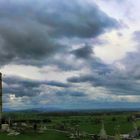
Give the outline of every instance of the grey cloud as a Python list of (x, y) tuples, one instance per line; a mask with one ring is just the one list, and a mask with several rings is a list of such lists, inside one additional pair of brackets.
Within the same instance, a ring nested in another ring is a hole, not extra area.
[(58, 82), (56, 81), (49, 81), (48, 80), (47, 85), (59, 87), (66, 88), (70, 87), (70, 84)]
[(102, 62), (95, 57), (92, 57), (95, 59), (88, 59), (88, 61), (91, 67), (90, 67), (92, 71), (91, 73), (73, 77), (68, 78), (67, 81), (71, 83), (78, 83), (87, 82), (91, 84), (92, 86), (97, 87), (102, 87), (106, 88), (109, 92), (110, 94), (125, 95), (140, 95), (139, 78), (140, 80), (140, 63), (139, 65), (140, 59), (140, 47), (139, 49), (140, 41), (139, 43), (140, 37), (140, 33), (139, 31), (135, 31), (133, 34), (132, 38), (135, 42), (137, 46), (137, 51), (135, 52), (131, 52), (127, 53), (126, 57), (121, 60), (117, 61), (123, 65), (125, 69), (123, 70), (119, 70), (118, 68), (111, 65), (107, 65)]
[(4, 86), (3, 92), (6, 94), (15, 94), (16, 96), (17, 97), (28, 96), (30, 97), (35, 96), (41, 92), (38, 89), (41, 84), (44, 84), (44, 82), (39, 81), (35, 81), (31, 80), (18, 77), (6, 77), (2, 80), (9, 86), (5, 87)]
[(66, 88), (70, 87), (70, 84), (63, 83), (55, 81), (44, 81), (32, 80), (24, 78), (13, 76), (9, 77), (4, 77), (3, 81), (9, 86), (4, 87), (3, 92), (6, 94), (14, 94), (18, 97), (27, 96), (32, 97), (40, 94), (41, 90), (40, 88), (43, 84), (44, 85), (52, 86), (53, 89), (54, 85), (56, 87)]
[(108, 90), (110, 94), (123, 95), (140, 95), (139, 90), (140, 92), (139, 82), (138, 82), (129, 75), (126, 74), (125, 77), (123, 74), (125, 73), (121, 73), (112, 70), (111, 73), (101, 74), (97, 72), (98, 73), (93, 72), (93, 74), (77, 76), (66, 79), (71, 83), (89, 83), (94, 87), (103, 87)]
[(57, 91), (56, 94), (58, 96), (65, 96), (63, 97), (67, 96), (78, 97), (85, 97), (87, 95), (84, 93), (79, 91), (75, 91), (70, 89), (70, 90)]
[(135, 46), (137, 50), (135, 52), (131, 52), (127, 53), (126, 57), (125, 58), (121, 60), (121, 62), (125, 67), (125, 74), (128, 75), (129, 79), (131, 78), (132, 79), (136, 81), (138, 81), (140, 78), (140, 62), (139, 64), (140, 60), (140, 46), (139, 48), (140, 42), (140, 31), (135, 31), (132, 36), (132, 40), (135, 41), (136, 46)]
[(44, 58), (47, 58), (54, 54), (61, 49), (62, 46), (61, 46), (52, 40), (45, 31), (46, 30), (45, 27), (44, 27), (39, 24), (33, 22), (29, 20), (24, 20), (18, 21), (18, 24), (16, 21), (12, 21), (8, 19), (7, 18), (5, 22), (3, 21), (0, 22), (0, 32), (1, 44), (0, 59), (4, 61), (0, 61), (4, 63), (10, 63), (8, 62), (12, 61), (15, 63), (22, 63), (33, 64), (34, 62), (39, 63), (43, 63)]
[(46, 15), (40, 13), (39, 20), (43, 23), (50, 26), (51, 28), (55, 28), (54, 29), (51, 33), (53, 35), (58, 37), (62, 36), (67, 37), (74, 37), (87, 38), (94, 37), (100, 34), (106, 30), (107, 29), (114, 27), (118, 27), (118, 24), (116, 20), (107, 16), (105, 13), (100, 10), (96, 4), (89, 4), (89, 3), (82, 0), (73, 0), (70, 2), (63, 0), (55, 0), (55, 2), (53, 1), (50, 2), (47, 8), (49, 9), (47, 10), (46, 11)]
[[(63, 83), (56, 81), (40, 81), (32, 80), (14, 76), (7, 76), (3, 78), (4, 83), (8, 86), (5, 86), (3, 87), (4, 101), (5, 104), (8, 104), (10, 96), (8, 95), (14, 94), (16, 99), (15, 100), (15, 101), (19, 99), (20, 99), (20, 103), (26, 103), (27, 106), (32, 106), (36, 105), (39, 106), (45, 103), (50, 104), (54, 103), (55, 104), (59, 104), (63, 102), (67, 103), (69, 102), (73, 103), (82, 100), (80, 99), (84, 100), (88, 99), (86, 98), (87, 96), (84, 92), (78, 91), (74, 89), (73, 90), (72, 84), (67, 83)], [(85, 97), (86, 99), (84, 99)]]
[(132, 40), (133, 38), (133, 40), (138, 42), (139, 44), (140, 42), (140, 31), (135, 31), (133, 34)]
[(93, 52), (91, 47), (87, 45), (85, 45), (85, 46), (74, 50), (70, 53), (74, 54), (77, 58), (81, 58), (86, 59), (90, 58)]
[(96, 37), (101, 34), (110, 29), (118, 27), (119, 23), (114, 19), (110, 17), (103, 12), (99, 8), (96, 4), (89, 5), (88, 2), (81, 0), (72, 0), (71, 2), (56, 0), (52, 1), (50, 0), (42, 1), (44, 0), (38, 1), (19, 1), (11, 0), (13, 1), (2, 0), (0, 3), (0, 46), (0, 53), (1, 65), (4, 65), (8, 63), (13, 63), (35, 65), (40, 65), (38, 64), (44, 65), (47, 63), (53, 63), (53, 56), (57, 53), (64, 53), (67, 46), (61, 44), (60, 41), (63, 37), (69, 38), (68, 39), (76, 37), (81, 38), (87, 38)]

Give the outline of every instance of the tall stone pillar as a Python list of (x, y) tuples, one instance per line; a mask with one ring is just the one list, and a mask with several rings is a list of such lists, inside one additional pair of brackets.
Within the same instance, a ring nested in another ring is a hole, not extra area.
[(0, 127), (1, 129), (2, 119), (2, 73), (0, 71)]

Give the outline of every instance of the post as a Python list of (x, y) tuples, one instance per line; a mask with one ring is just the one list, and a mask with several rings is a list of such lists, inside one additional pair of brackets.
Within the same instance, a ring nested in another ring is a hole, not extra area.
[(0, 71), (0, 127), (1, 129), (2, 121), (2, 73)]

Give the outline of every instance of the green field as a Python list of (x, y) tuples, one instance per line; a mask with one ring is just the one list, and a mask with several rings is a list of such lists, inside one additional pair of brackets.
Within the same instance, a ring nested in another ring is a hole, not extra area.
[(69, 140), (69, 137), (66, 137), (68, 136), (62, 133), (51, 131), (46, 131), (45, 133), (41, 134), (29, 133), (25, 134), (21, 134), (17, 136), (9, 136), (5, 133), (6, 134), (1, 133), (0, 135), (0, 139), (3, 140)]
[[(133, 130), (133, 124), (132, 122), (128, 122), (127, 119), (127, 115), (119, 115), (115, 116), (111, 115), (112, 116), (103, 116), (105, 117), (97, 116), (78, 116), (62, 117), (52, 117), (53, 122), (52, 123), (49, 127), (51, 127), (51, 125), (57, 125), (65, 123), (68, 127), (72, 127), (74, 126), (72, 122), (75, 122), (75, 126), (77, 124), (79, 126), (79, 130), (82, 132), (92, 133), (95, 134), (99, 134), (101, 127), (101, 123), (95, 123), (95, 120), (99, 118), (103, 118), (106, 131), (107, 131), (107, 134), (112, 135), (116, 134), (115, 133), (115, 128), (119, 126), (119, 129), (120, 133), (124, 133), (122, 134), (128, 133)], [(117, 119), (114, 121), (112, 121), (113, 116), (114, 117)], [(138, 126), (140, 126), (140, 121), (137, 121)]]
[[(23, 134), (21, 133), (20, 135), (16, 136), (7, 136), (7, 134), (0, 134), (0, 139), (9, 140), (20, 140), (18, 139), (25, 140), (68, 140), (70, 139), (68, 134), (64, 132), (73, 133), (77, 130), (81, 133), (92, 134), (99, 134), (102, 124), (102, 120), (104, 123), (105, 129), (108, 135), (115, 135), (116, 131), (116, 127), (122, 135), (123, 134), (129, 133), (134, 129), (133, 127), (134, 121), (127, 118), (130, 118), (132, 115), (132, 113), (112, 114), (107, 115), (101, 114), (97, 114), (85, 115), (87, 114), (81, 115), (54, 115), (30, 113), (17, 113), (15, 114), (5, 114), (6, 117), (10, 116), (17, 120), (27, 120), (27, 123), (29, 123), (28, 121), (33, 119), (40, 120), (46, 119), (50, 120), (50, 121), (44, 124), (47, 128), (47, 132), (46, 130), (43, 134), (33, 133), (34, 132), (29, 133), (27, 132)], [(138, 128), (139, 126), (140, 128), (140, 120), (135, 121), (135, 122)], [(63, 132), (59, 132), (56, 130), (59, 130)], [(40, 126), (41, 122), (38, 126)]]

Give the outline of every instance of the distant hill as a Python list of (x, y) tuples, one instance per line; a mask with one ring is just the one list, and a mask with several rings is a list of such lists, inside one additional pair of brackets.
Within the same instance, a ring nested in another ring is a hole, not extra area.
[(46, 108), (33, 108), (31, 109), (17, 110), (5, 108), (2, 110), (5, 112), (28, 112), (26, 113), (30, 112), (39, 113), (43, 113), (47, 112), (45, 113), (61, 112), (77, 112), (81, 113), (80, 112), (84, 113), (93, 112), (93, 113), (96, 112), (122, 112), (122, 111), (126, 112), (133, 111), (131, 112), (137, 111), (135, 112), (140, 111), (140, 108), (112, 108), (108, 109), (110, 108), (106, 109), (107, 108), (99, 109), (65, 109), (52, 107), (48, 107)]
[(65, 109), (61, 109), (52, 107), (48, 107), (46, 108), (39, 108), (25, 109), (21, 110), (13, 109), (4, 108), (3, 111), (6, 112), (57, 112), (62, 111)]

